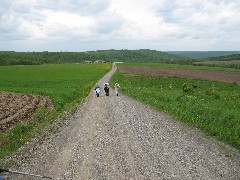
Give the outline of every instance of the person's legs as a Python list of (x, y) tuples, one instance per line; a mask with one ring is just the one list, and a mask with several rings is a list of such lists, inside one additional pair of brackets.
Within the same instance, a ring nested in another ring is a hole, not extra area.
[(99, 97), (99, 93), (97, 89), (95, 92), (96, 92), (97, 97)]

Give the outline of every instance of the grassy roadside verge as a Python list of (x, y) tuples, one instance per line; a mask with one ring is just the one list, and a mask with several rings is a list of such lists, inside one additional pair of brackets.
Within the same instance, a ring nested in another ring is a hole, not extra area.
[(38, 135), (46, 126), (50, 124), (59, 117), (64, 115), (65, 112), (71, 110), (75, 105), (83, 100), (89, 93), (96, 82), (111, 69), (111, 64), (62, 64), (60, 65), (50, 65), (28, 66), (10, 66), (0, 67), (0, 91), (7, 91), (30, 94), (39, 94), (50, 97), (54, 105), (54, 110), (50, 111), (44, 108), (39, 108), (32, 118), (26, 122), (16, 124), (13, 128), (5, 132), (0, 132), (0, 165), (3, 158), (15, 151), (24, 144), (32, 137)]
[(121, 86), (121, 92), (131, 97), (151, 106), (160, 111), (167, 113), (180, 120), (192, 126), (200, 128), (207, 134), (211, 136), (214, 136), (220, 140), (224, 141), (239, 149), (240, 149), (240, 111), (239, 113), (240, 105), (240, 86), (227, 83), (214, 82), (202, 80), (196, 80), (180, 78), (160, 77), (145, 75), (141, 75), (116, 72), (110, 81), (115, 82), (119, 82)]

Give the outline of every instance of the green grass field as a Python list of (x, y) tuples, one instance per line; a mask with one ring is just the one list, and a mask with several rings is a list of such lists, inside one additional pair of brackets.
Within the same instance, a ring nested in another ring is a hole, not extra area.
[(228, 68), (218, 67), (202, 66), (185, 65), (175, 64), (156, 63), (120, 63), (116, 65), (121, 66), (142, 66), (146, 67), (161, 68), (170, 68), (183, 69), (187, 69), (204, 70), (216, 70), (221, 71), (236, 72), (240, 72), (240, 69)]
[(4, 156), (8, 155), (17, 149), (26, 142), (33, 136), (37, 135), (43, 128), (54, 121), (58, 117), (64, 114), (64, 111), (70, 110), (75, 105), (83, 100), (89, 93), (97, 81), (111, 69), (111, 64), (63, 64), (59, 65), (47, 65), (25, 66), (0, 66), (0, 91), (8, 91), (20, 93), (37, 94), (49, 96), (54, 105), (54, 110), (50, 112), (47, 109), (41, 108), (36, 112), (32, 119), (24, 123), (18, 123), (11, 129), (4, 133), (0, 132), (0, 163), (1, 165), (1, 160)]
[(53, 102), (56, 110), (60, 111), (77, 100), (78, 101), (85, 97), (94, 84), (99, 79), (111, 68), (110, 64), (63, 64), (59, 65), (47, 65), (25, 66), (4, 66), (0, 67), (0, 91), (8, 91), (22, 93), (39, 94), (49, 96)]
[(206, 134), (217, 137), (217, 138), (226, 142), (238, 148), (240, 148), (240, 93), (240, 86), (233, 84), (215, 82), (200, 80), (196, 80), (172, 77), (160, 77), (145, 75), (132, 74), (116, 72), (111, 81), (114, 82), (119, 82), (121, 87), (121, 92), (131, 97), (151, 106), (160, 111), (171, 115), (177, 119), (185, 122), (190, 125), (202, 129)]

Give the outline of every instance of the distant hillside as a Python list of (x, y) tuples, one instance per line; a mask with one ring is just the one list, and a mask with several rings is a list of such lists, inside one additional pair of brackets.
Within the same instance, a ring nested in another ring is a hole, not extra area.
[(0, 65), (30, 65), (43, 64), (74, 63), (83, 63), (86, 61), (91, 61), (93, 62), (97, 60), (103, 60), (107, 62), (123, 61), (124, 62), (157, 62), (178, 63), (191, 64), (191, 59), (189, 58), (182, 57), (164, 52), (152, 50), (144, 49), (139, 50), (100, 50), (96, 51), (78, 52), (46, 52), (19, 52), (7, 51), (9, 52), (0, 51)]
[(216, 66), (220, 67), (235, 68), (239, 69), (240, 67), (240, 54), (235, 54), (231, 55), (215, 57), (212, 57), (208, 58), (200, 59), (197, 61), (193, 62), (193, 65), (201, 66), (205, 65), (203, 66)]
[(172, 54), (176, 55), (190, 58), (195, 59), (199, 59), (213, 57), (223, 56), (236, 54), (240, 54), (240, 51), (168, 51), (166, 52)]
[(222, 56), (216, 57), (204, 58), (200, 60), (202, 61), (229, 61), (236, 60), (240, 60), (240, 51), (239, 54), (235, 54)]

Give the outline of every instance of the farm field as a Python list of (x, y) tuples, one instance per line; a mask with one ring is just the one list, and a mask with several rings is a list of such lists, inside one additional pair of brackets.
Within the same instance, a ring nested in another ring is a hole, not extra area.
[(208, 64), (231, 64), (240, 65), (240, 60), (232, 60), (230, 61), (208, 61), (198, 62), (194, 62), (194, 64), (203, 64), (201, 65)]
[(178, 64), (156, 63), (122, 63), (117, 65), (120, 67), (125, 66), (129, 67), (130, 66), (150, 67), (155, 68), (169, 68), (182, 69), (199, 70), (205, 70), (218, 71), (235, 72), (240, 72), (240, 69), (231, 68), (221, 67), (200, 66), (188, 65), (182, 64)]
[[(112, 81), (121, 83), (121, 92), (151, 106), (154, 108), (171, 115), (177, 119), (181, 120), (192, 126), (198, 127), (204, 131), (209, 135), (214, 136), (240, 149), (240, 101), (239, 103), (240, 95), (240, 72), (232, 72), (197, 70), (189, 70), (170, 68), (153, 68), (138, 66), (134, 66), (128, 67), (123, 64), (119, 67), (119, 71), (113, 76)], [(222, 76), (221, 73), (227, 73)], [(221, 82), (226, 81), (230, 83)], [(230, 79), (226, 79), (227, 76)]]
[[(53, 121), (59, 116), (70, 109), (79, 102), (83, 100), (89, 93), (96, 82), (111, 69), (111, 64), (63, 64), (59, 65), (45, 65), (23, 66), (0, 66), (0, 114), (0, 159), (6, 154), (15, 150), (23, 144), (35, 133), (40, 131), (45, 126)], [(8, 129), (14, 124), (14, 127), (9, 130)]]
[(21, 94), (17, 93), (7, 92), (0, 92), (0, 131), (2, 132), (8, 129), (14, 124), (25, 121), (31, 117), (39, 107), (44, 107), (52, 111), (53, 107), (51, 100), (47, 97), (36, 95)]
[(223, 66), (227, 67), (230, 66), (235, 67), (239, 69), (240, 67), (240, 60), (232, 60), (228, 61), (208, 61), (194, 62), (193, 65), (203, 66), (206, 65), (219, 66)]
[(167, 68), (158, 68), (146, 67), (132, 66), (130, 67), (120, 67), (119, 69), (124, 72), (127, 72), (137, 74), (149, 74), (159, 76), (163, 76), (178, 77), (194, 79), (201, 79), (215, 81), (233, 83), (240, 84), (240, 72), (236, 72), (216, 71), (209, 70), (187, 69)]
[(56, 65), (47, 65), (25, 66), (5, 66), (0, 67), (0, 91), (6, 91), (20, 93), (35, 94), (40, 95), (49, 96), (53, 103), (56, 111), (60, 111), (67, 107), (69, 103), (70, 104), (77, 99), (78, 100), (86, 96), (91, 88), (98, 79), (111, 69), (111, 64), (60, 64)]

